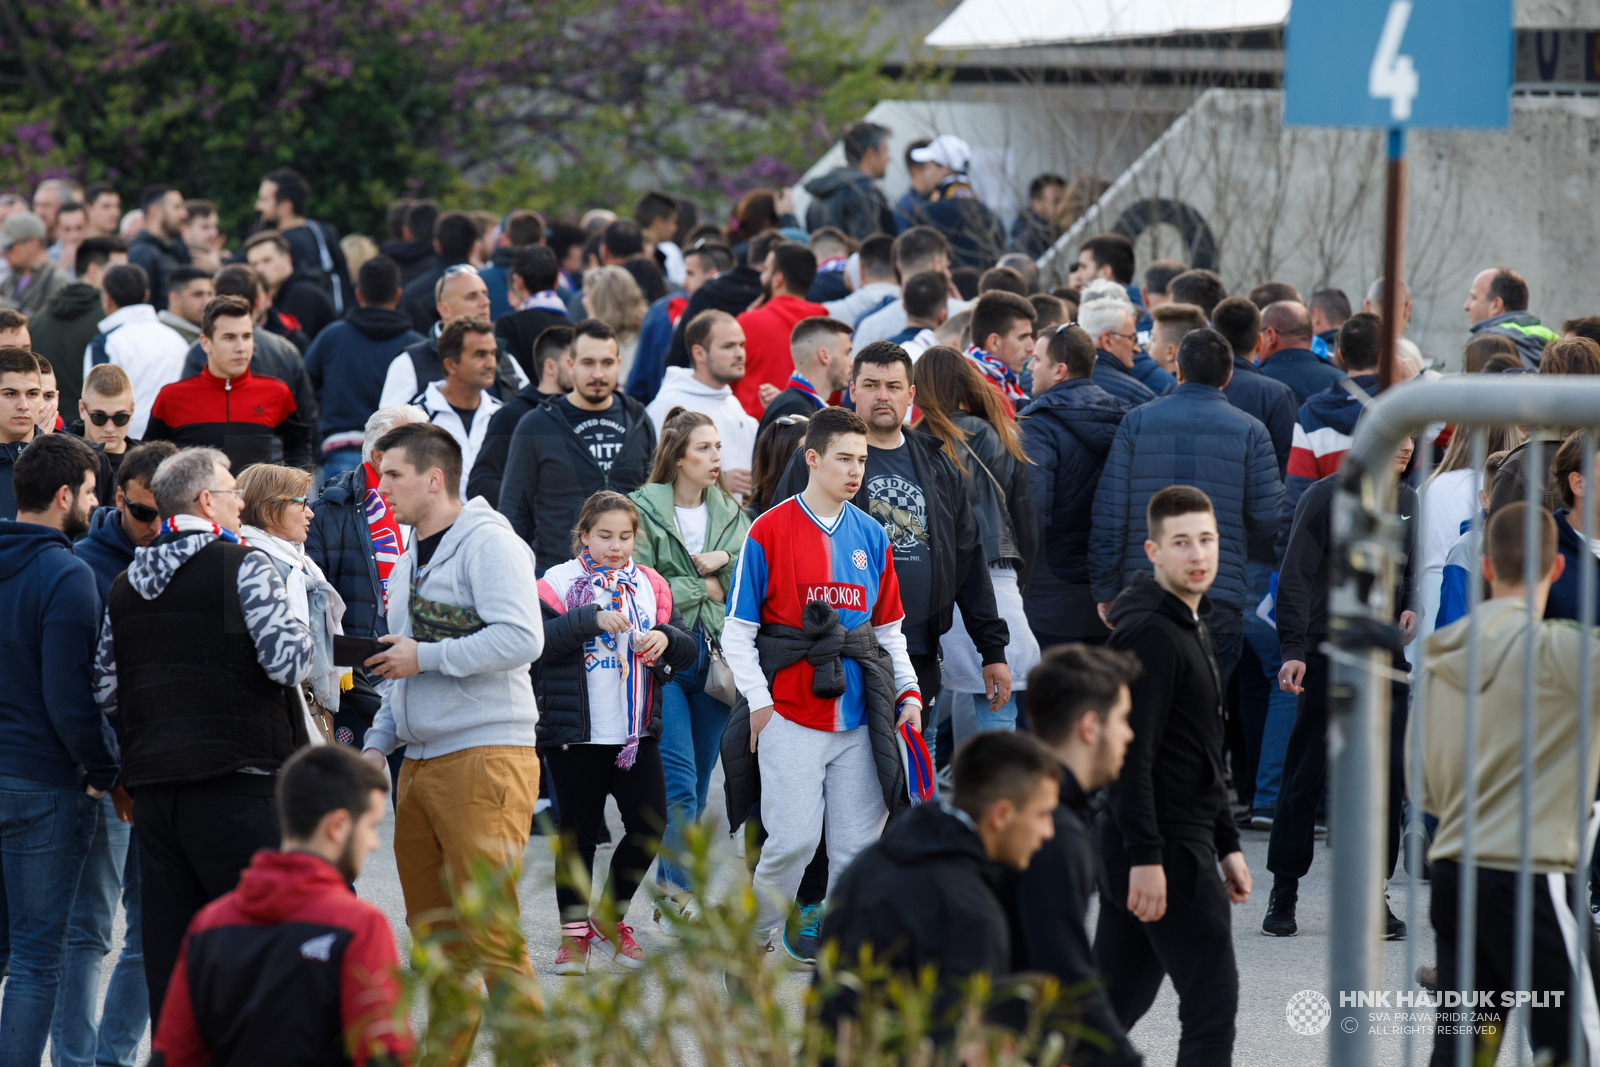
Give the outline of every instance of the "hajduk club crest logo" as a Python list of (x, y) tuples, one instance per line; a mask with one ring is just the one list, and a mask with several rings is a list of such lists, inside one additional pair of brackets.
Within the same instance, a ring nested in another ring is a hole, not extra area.
[(858, 570), (866, 570), (868, 566), (868, 557), (864, 550), (856, 549), (852, 556), (852, 561)]

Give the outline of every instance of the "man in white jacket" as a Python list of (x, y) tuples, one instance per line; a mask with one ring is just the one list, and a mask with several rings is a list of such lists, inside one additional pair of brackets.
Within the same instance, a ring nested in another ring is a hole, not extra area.
[(432, 382), (409, 402), (427, 413), (429, 421), (444, 428), (455, 440), (462, 452), (462, 484), (470, 480), (473, 464), (488, 434), (490, 420), (503, 405), (494, 390), (499, 358), (492, 324), (486, 319), (464, 316), (450, 321), (439, 334), (438, 353), (445, 375), (443, 380)]
[(110, 363), (122, 367), (133, 384), (134, 414), (128, 429), (129, 436), (138, 441), (144, 437), (154, 400), (164, 386), (181, 380), (190, 344), (178, 332), (160, 321), (156, 310), (149, 302), (149, 278), (143, 268), (130, 263), (111, 267), (104, 275), (101, 295), (106, 316), (99, 322), (99, 331), (85, 350), (82, 377), (86, 380), (94, 365)]
[[(458, 927), (443, 880), (446, 871), (456, 888), (471, 880), (473, 862), (487, 859), (507, 880), (500, 884), (513, 914), (517, 906), (515, 887), (538, 793), (537, 709), (527, 666), (543, 652), (543, 628), (539, 613), (532, 553), (506, 520), (481, 499), (460, 501), (461, 455), (453, 436), (437, 425), (416, 422), (395, 428), (377, 442), (382, 453), (380, 490), (402, 523), (415, 527), (413, 540), (391, 574), (391, 589), (408, 593), (389, 597), (387, 650), (365, 664), (391, 683), (364, 742), (364, 756), (380, 766), (400, 743), (407, 746), (398, 781), (394, 846), (410, 926), (416, 936), (441, 935), (458, 966), (483, 970), (493, 994), (511, 975), (532, 976), (532, 966), (521, 936), (497, 939)], [(468, 1052), (474, 1035), (462, 1036)]]
[(723, 471), (731, 490), (742, 499), (749, 493), (758, 421), (747, 413), (731, 389), (731, 384), (744, 378), (746, 372), (745, 333), (735, 318), (725, 312), (710, 309), (697, 315), (685, 329), (685, 343), (693, 362), (693, 369), (668, 367), (658, 394), (646, 410), (659, 438), (664, 421), (672, 408), (682, 407), (705, 414), (713, 420), (720, 436)]

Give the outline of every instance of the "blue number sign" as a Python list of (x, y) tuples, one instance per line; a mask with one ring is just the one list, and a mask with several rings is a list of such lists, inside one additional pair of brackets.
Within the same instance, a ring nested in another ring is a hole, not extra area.
[(1287, 29), (1285, 82), (1286, 98), (1285, 122), (1300, 125), (1453, 128), (1502, 128), (1508, 125), (1514, 46), (1511, 0), (1294, 0)]

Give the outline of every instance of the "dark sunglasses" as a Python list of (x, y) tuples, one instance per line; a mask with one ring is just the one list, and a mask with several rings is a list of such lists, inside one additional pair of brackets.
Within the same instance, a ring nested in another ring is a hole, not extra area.
[(118, 412), (114, 414), (101, 411), (90, 411), (87, 417), (95, 426), (104, 426), (109, 419), (117, 427), (124, 427), (130, 422), (132, 414), (128, 412)]
[(130, 500), (124, 494), (124, 504), (132, 518), (139, 522), (146, 523), (153, 522), (160, 514), (156, 508), (136, 503)]

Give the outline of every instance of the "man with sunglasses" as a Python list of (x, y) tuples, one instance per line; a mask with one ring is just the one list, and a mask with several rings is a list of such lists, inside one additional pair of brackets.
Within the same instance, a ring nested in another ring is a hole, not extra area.
[(103, 364), (91, 368), (78, 401), (78, 418), (65, 427), (66, 432), (82, 437), (95, 448), (102, 458), (97, 483), (97, 496), (103, 501), (109, 501), (115, 491), (118, 469), (129, 448), (138, 446), (141, 442), (130, 436), (130, 426), (136, 407), (131, 379), (121, 367), (111, 364)]

